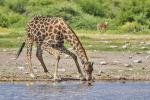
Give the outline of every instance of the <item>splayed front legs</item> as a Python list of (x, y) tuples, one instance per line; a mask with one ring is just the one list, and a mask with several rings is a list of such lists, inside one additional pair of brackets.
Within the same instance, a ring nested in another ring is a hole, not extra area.
[(85, 80), (85, 77), (83, 75), (78, 62), (77, 60), (77, 56), (73, 53), (68, 50), (63, 46), (59, 47), (60, 48), (56, 47), (58, 48), (46, 47), (45, 45), (44, 49), (56, 57), (57, 60), (55, 69), (54, 78), (57, 76), (58, 65), (60, 57), (59, 58), (60, 53), (64, 53), (72, 57), (77, 67), (78, 73), (79, 73), (79, 77), (81, 80)]

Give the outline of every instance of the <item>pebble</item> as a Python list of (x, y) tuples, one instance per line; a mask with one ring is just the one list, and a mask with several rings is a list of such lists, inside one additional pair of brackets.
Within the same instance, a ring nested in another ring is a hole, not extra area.
[(125, 67), (132, 67), (132, 65), (130, 64), (124, 64)]
[(24, 70), (25, 69), (24, 66), (21, 66), (17, 68), (20, 70)]
[(5, 52), (8, 50), (4, 49), (1, 51)]
[(24, 72), (25, 74), (29, 74), (29, 72)]
[(118, 63), (120, 62), (116, 60), (114, 61), (112, 62), (114, 63)]
[(119, 46), (108, 46), (111, 48), (117, 48)]
[(142, 60), (135, 60), (132, 62), (137, 63), (142, 63)]
[(119, 72), (123, 72), (123, 70), (118, 70)]
[(59, 67), (58, 71), (60, 72), (64, 72), (67, 71), (63, 68), (60, 69)]
[(131, 69), (127, 69), (130, 71), (134, 70), (130, 68)]
[(101, 61), (100, 64), (102, 65), (106, 65), (109, 64), (105, 61)]
[(141, 44), (145, 44), (145, 42), (143, 41), (141, 42), (139, 43)]
[(97, 50), (94, 50), (95, 53)]
[(128, 45), (126, 44), (122, 46), (122, 49), (127, 49), (128, 47)]
[(144, 66), (143, 68), (142, 66), (142, 70), (145, 70)]
[(129, 59), (132, 59), (134, 57), (130, 56), (129, 55)]

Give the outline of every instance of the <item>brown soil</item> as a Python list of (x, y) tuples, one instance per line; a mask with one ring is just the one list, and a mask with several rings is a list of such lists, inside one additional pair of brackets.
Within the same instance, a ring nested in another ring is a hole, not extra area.
[[(121, 52), (91, 52), (91, 51), (87, 53), (90, 59), (90, 60), (94, 62), (94, 67), (93, 78), (94, 76), (96, 80), (150, 80), (150, 68), (149, 63), (150, 65), (150, 54), (146, 53), (141, 53)], [(36, 79), (32, 79), (29, 74), (29, 71), (25, 61), (25, 49), (17, 60), (14, 59), (17, 51), (16, 49), (3, 49), (1, 50), (0, 51), (0, 81), (47, 81), (52, 80), (52, 75), (54, 71), (55, 60), (54, 57), (45, 52), (44, 53), (43, 57), (46, 65), (49, 71), (49, 73), (47, 76), (43, 71), (43, 69), (35, 55), (35, 50), (33, 50), (32, 58), (33, 66), (34, 71), (37, 78)], [(71, 58), (65, 55), (62, 55), (61, 58), (59, 65), (59, 75), (62, 79), (63, 80), (77, 80), (77, 69), (75, 65), (75, 64)]]

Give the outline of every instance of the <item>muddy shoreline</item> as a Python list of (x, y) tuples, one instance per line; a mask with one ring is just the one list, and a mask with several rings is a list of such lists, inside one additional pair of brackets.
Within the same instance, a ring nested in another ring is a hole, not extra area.
[[(150, 54), (144, 52), (140, 53), (126, 52), (94, 52), (88, 51), (87, 53), (90, 59), (90, 60), (94, 62), (94, 68), (93, 77), (97, 80), (106, 80), (110, 81), (117, 80), (140, 80), (149, 81), (150, 79)], [(46, 74), (43, 71), (43, 69), (35, 55), (35, 51), (34, 49), (32, 55), (33, 69), (36, 75), (36, 79), (32, 79), (29, 74), (29, 73), (25, 60), (25, 49), (17, 60), (14, 59), (17, 51), (17, 49), (1, 49), (0, 52), (0, 81), (19, 81), (17, 82), (24, 81), (53, 81), (53, 75), (55, 63), (55, 61), (54, 57), (45, 52), (44, 51), (43, 57), (46, 65), (50, 73)], [(77, 69), (72, 59), (69, 56), (62, 54), (59, 66), (59, 72), (58, 70), (59, 75), (62, 79), (62, 81), (69, 81), (69, 80), (73, 81), (80, 80), (76, 77), (78, 76)]]

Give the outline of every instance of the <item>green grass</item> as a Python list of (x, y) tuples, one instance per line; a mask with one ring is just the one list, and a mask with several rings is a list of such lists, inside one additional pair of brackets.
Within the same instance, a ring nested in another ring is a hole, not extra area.
[[(86, 50), (97, 51), (132, 51), (130, 52), (139, 51), (146, 51), (150, 50), (150, 35), (146, 34), (112, 34), (103, 34), (98, 31), (97, 31), (80, 30), (76, 32), (78, 36)], [(21, 30), (24, 30), (22, 29), (16, 29), (18, 30), (13, 29), (11, 30), (6, 30), (8, 31), (3, 33), (5, 34), (0, 34), (0, 48), (19, 48), (19, 47), (24, 39), (25, 32)], [(66, 47), (70, 47), (69, 43), (65, 44)], [(123, 47), (124, 45), (128, 45), (126, 50)], [(142, 43), (143, 42), (145, 43)], [(146, 43), (148, 44), (145, 44)]]

